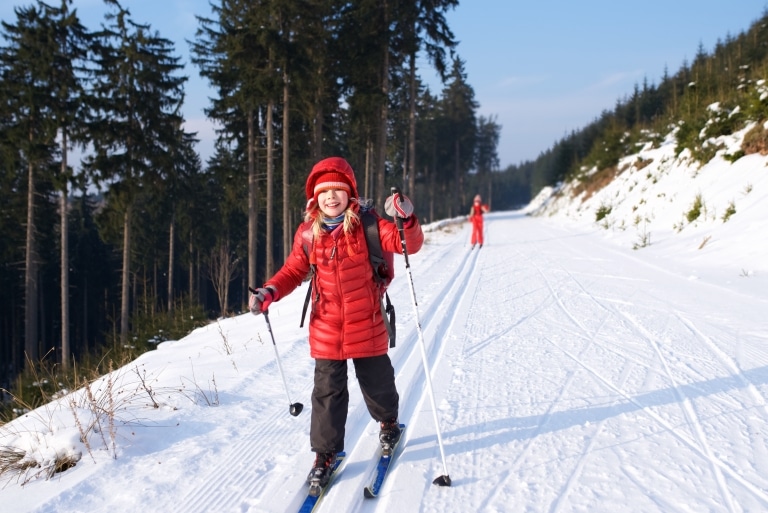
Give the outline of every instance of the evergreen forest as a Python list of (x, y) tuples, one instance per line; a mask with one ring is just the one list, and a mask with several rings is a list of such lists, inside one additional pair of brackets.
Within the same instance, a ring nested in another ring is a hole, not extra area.
[[(185, 70), (173, 42), (164, 38), (117, 0), (104, 0), (110, 9), (100, 27), (83, 27), (70, 0), (61, 0), (55, 7), (40, 0), (15, 9), (15, 20), (3, 20), (0, 29), (0, 285), (0, 386), (4, 402), (13, 397), (34, 406), (21, 377), (40, 386), (42, 374), (75, 386), (79, 369), (102, 373), (216, 318), (243, 312), (250, 285), (260, 286), (284, 261), (305, 206), (304, 180), (311, 166), (325, 156), (343, 155), (355, 169), (361, 195), (373, 199), (380, 212), (391, 187), (396, 186), (411, 198), (422, 222), (464, 215), (474, 194), (480, 190), (495, 211), (524, 206), (542, 187), (571, 179), (613, 173), (621, 156), (633, 153), (636, 141), (677, 129), (678, 149), (705, 163), (718, 150), (706, 140), (768, 118), (768, 102), (760, 87), (768, 76), (768, 14), (737, 36), (727, 36), (709, 53), (700, 47), (694, 60), (655, 83), (644, 82), (591, 123), (556, 142), (535, 160), (499, 169), (497, 152), (501, 128), (494, 117), (479, 116), (477, 103), (445, 15), (459, 0), (299, 0), (212, 0), (212, 18), (199, 17), (190, 66), (210, 84), (212, 98), (205, 113), (218, 127), (215, 153), (204, 163), (195, 150), (197, 135), (184, 129)], [(432, 92), (420, 79), (416, 56), (423, 56), (442, 78), (442, 91)], [(758, 122), (743, 152), (768, 151), (764, 126)], [(718, 102), (729, 115), (713, 121), (707, 106)]]
[[(24, 394), (19, 378), (25, 371), (33, 382), (43, 367), (53, 382), (79, 368), (103, 372), (215, 318), (242, 312), (250, 285), (258, 286), (280, 266), (288, 251), (305, 206), (304, 181), (311, 166), (325, 156), (342, 155), (355, 167), (362, 196), (374, 199), (380, 211), (393, 185), (412, 198), (423, 221), (458, 215), (475, 186), (499, 168), (496, 150), (501, 126), (476, 114), (478, 107), (444, 14), (458, 4), (457, 0), (406, 1), (270, 0), (222, 0), (212, 3), (212, 17), (198, 17), (196, 37), (188, 43), (192, 57), (185, 70), (175, 45), (142, 20), (136, 20), (119, 0), (104, 0), (108, 11), (99, 27), (84, 27), (71, 0), (59, 0), (57, 6), (39, 0), (14, 8), (15, 20), (3, 20), (0, 29), (0, 188), (5, 199), (0, 206), (0, 283), (6, 292), (0, 299), (0, 390)], [(208, 82), (213, 96), (205, 113), (218, 127), (214, 154), (204, 163), (195, 150), (197, 134), (186, 131), (182, 109), (188, 70), (193, 69)], [(443, 89), (435, 94), (420, 81), (417, 55), (442, 77)]]

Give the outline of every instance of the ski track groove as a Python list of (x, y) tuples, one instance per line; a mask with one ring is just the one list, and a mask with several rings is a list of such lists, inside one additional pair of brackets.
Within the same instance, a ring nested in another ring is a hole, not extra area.
[[(575, 371), (568, 371), (569, 377), (560, 389), (557, 396), (550, 404), (544, 414), (540, 416), (541, 419), (532, 433), (527, 439), (522, 449), (515, 458), (511, 465), (502, 473), (499, 484), (506, 482), (509, 476), (518, 471), (525, 461), (532, 448), (534, 442), (552, 418), (552, 412), (572, 385), (576, 375)], [(494, 487), (494, 492), (484, 499), (481, 510), (491, 510), (491, 505), (502, 491), (503, 487), (498, 485)]]
[[(578, 372), (571, 370), (567, 380), (560, 389), (557, 396), (550, 404), (533, 432), (528, 438), (523, 447), (510, 466), (504, 471), (499, 482), (504, 483), (513, 472), (519, 471), (531, 450), (537, 437), (550, 422), (552, 418), (552, 412), (560, 403), (570, 389)], [(598, 327), (592, 335), (587, 329), (575, 318), (561, 300), (547, 276), (535, 262), (529, 259), (529, 264), (538, 272), (558, 307), (577, 327), (586, 343), (579, 351), (579, 358), (589, 350), (595, 342), (596, 338), (606, 323), (608, 316), (603, 317)], [(574, 474), (580, 473), (583, 468), (583, 460), (587, 455), (596, 437), (606, 420), (602, 420), (599, 424), (579, 463), (566, 484), (563, 496), (572, 485)], [(493, 493), (482, 502), (482, 510), (489, 509), (504, 487), (496, 486)], [(534, 315), (528, 315), (525, 319), (536, 318), (536, 314), (552, 303), (540, 303), (534, 310)], [(553, 513), (559, 509), (559, 500), (550, 509)], [(591, 299), (609, 313), (592, 295), (588, 294)], [(567, 273), (572, 280), (576, 282), (583, 289), (571, 273)], [(547, 338), (548, 342), (561, 349), (556, 343)], [(522, 256), (519, 251), (517, 256)]]
[[(590, 456), (599, 436), (608, 420), (607, 416), (598, 423), (583, 450), (580, 458), (564, 485), (556, 496), (555, 502), (550, 509), (550, 513), (557, 513), (567, 506), (567, 501), (571, 491), (578, 479), (582, 475), (584, 467), (586, 466), (586, 461)], [(630, 372), (629, 366), (625, 365), (619, 382), (619, 386), (623, 386), (626, 382), (629, 376)], [(619, 401), (613, 401), (614, 405)]]
[[(595, 340), (615, 311), (606, 307), (584, 288), (582, 284), (568, 271), (563, 269), (570, 280), (576, 284), (588, 298), (604, 312), (603, 316), (598, 327), (592, 333), (582, 324), (564, 303), (545, 273), (539, 266), (532, 262), (549, 289), (559, 308), (581, 333), (580, 337), (584, 339), (586, 343), (575, 358), (576, 362), (581, 365), (583, 355), (594, 345), (609, 349)], [(600, 433), (607, 422), (607, 417), (598, 423), (584, 448), (578, 462), (561, 488), (549, 510), (552, 513), (557, 513), (564, 507), (570, 492), (581, 475), (592, 450)], [(625, 364), (618, 388), (622, 387), (626, 382), (630, 373), (629, 367)], [(570, 356), (569, 352), (548, 338), (546, 340)], [(545, 416), (550, 417), (552, 409), (557, 403), (555, 400)], [(577, 373), (572, 372), (569, 380), (569, 387)], [(540, 429), (550, 421), (547, 417), (541, 424)], [(631, 361), (625, 355), (619, 354), (627, 362)], [(607, 384), (607, 380), (601, 376), (600, 380)], [(564, 395), (561, 393), (558, 400)], [(530, 442), (526, 447), (530, 447)]]
[[(258, 496), (258, 492), (268, 484), (259, 479), (260, 473), (255, 471), (250, 464), (254, 462), (264, 462), (267, 469), (273, 465), (274, 449), (270, 446), (259, 443), (259, 439), (272, 439), (283, 427), (279, 420), (287, 415), (282, 404), (278, 407), (274, 407), (269, 416), (269, 420), (251, 424), (252, 428), (243, 433), (222, 457), (218, 459), (218, 464), (207, 472), (205, 478), (196, 478), (198, 486), (179, 501), (177, 511), (206, 513), (215, 510), (234, 510), (246, 496)], [(226, 489), (228, 493), (220, 493)]]
[[(250, 461), (268, 461), (275, 451), (270, 446), (255, 452), (248, 452), (253, 446), (259, 447), (258, 439), (265, 434), (270, 439), (279, 429), (279, 419), (283, 418), (282, 404), (265, 424), (274, 427), (254, 429), (241, 438), (215, 468), (209, 474), (212, 478), (203, 480), (203, 485), (187, 496), (181, 504), (179, 511), (208, 512), (213, 505), (221, 509), (233, 510), (247, 498), (259, 497), (261, 491), (275, 488), (279, 483), (292, 482), (287, 476), (264, 476), (254, 471), (252, 478), (244, 474), (236, 478), (231, 475), (233, 468), (238, 468), (238, 464)], [(348, 412), (345, 446), (348, 456), (342, 467), (347, 467), (354, 458), (364, 452), (367, 456), (376, 447), (366, 435), (367, 426), (372, 422), (363, 401)], [(422, 327), (428, 327), (435, 321), (437, 312), (442, 306), (439, 298), (445, 297), (463, 271), (471, 255), (467, 252), (452, 272), (452, 276), (441, 282), (445, 284), (425, 311)], [(403, 366), (415, 356), (419, 356), (416, 348), (417, 334), (414, 328), (398, 343), (398, 347), (410, 346), (409, 351), (400, 351), (391, 357), (396, 369)], [(343, 483), (343, 479), (334, 485), (316, 511), (336, 510), (333, 491)], [(225, 501), (216, 497), (223, 484), (234, 479), (239, 483), (238, 493), (226, 495)], [(452, 247), (451, 251), (433, 252), (440, 257), (427, 265), (451, 270), (453, 265), (442, 265), (444, 260), (451, 259)], [(306, 491), (302, 481), (297, 483), (296, 491), (291, 493), (290, 508), (302, 501)], [(400, 297), (404, 297), (403, 286), (407, 287), (407, 274), (399, 272), (398, 288), (389, 289)], [(372, 455), (362, 460), (371, 460), (362, 473), (363, 477), (371, 475), (376, 466)], [(349, 505), (349, 511), (357, 511), (362, 505), (362, 491)], [(272, 360), (264, 366), (278, 372), (276, 360)], [(351, 395), (356, 393), (357, 383), (350, 381)], [(297, 344), (294, 344), (281, 359), (296, 351)], [(413, 318), (406, 315), (401, 317), (404, 323), (412, 322)], [(423, 391), (415, 400), (410, 396), (408, 402), (419, 401), (423, 395)], [(340, 477), (344, 475), (344, 468), (340, 468)], [(398, 309), (401, 313), (404, 307), (398, 304)], [(415, 258), (409, 254), (409, 262)], [(265, 425), (260, 421), (256, 426)], [(405, 444), (408, 437), (406, 430)], [(398, 373), (397, 380), (402, 379)]]
[[(428, 313), (422, 329), (429, 368), (425, 370), (417, 339), (411, 346), (407, 360), (412, 361), (417, 358), (419, 363), (410, 365), (416, 368), (415, 372), (409, 376), (407, 388), (411, 390), (420, 390), (420, 394), (411, 394), (401, 407), (412, 424), (416, 424), (424, 409), (421, 405), (427, 400), (426, 376), (425, 371), (433, 375), (445, 348), (445, 343), (456, 319), (455, 315), (439, 315), (443, 311), (455, 311), (457, 306), (466, 296), (463, 292), (476, 275), (476, 264), (480, 251), (469, 250), (449, 282), (446, 292), (439, 295), (443, 299), (432, 303), (427, 309)], [(382, 488), (382, 494), (396, 482), (395, 475), (390, 475)], [(435, 402), (439, 408), (439, 401), (435, 396)], [(407, 447), (407, 437), (403, 449)], [(429, 338), (426, 334), (434, 332)], [(402, 368), (407, 369), (404, 361)], [(429, 420), (434, 425), (434, 419)], [(436, 395), (438, 391), (432, 390)], [(432, 341), (430, 345), (428, 339)]]
[[(234, 511), (242, 507), (245, 502), (260, 497), (262, 491), (269, 488), (271, 483), (270, 469), (276, 467), (274, 447), (260, 443), (262, 439), (274, 439), (280, 437), (274, 435), (284, 432), (288, 406), (288, 400), (280, 380), (276, 357), (273, 353), (264, 363), (247, 371), (250, 376), (260, 376), (261, 381), (266, 373), (272, 374), (275, 390), (279, 388), (280, 400), (267, 410), (253, 412), (260, 416), (260, 421), (248, 423), (248, 426), (216, 461), (216, 465), (207, 469), (204, 476), (195, 476), (195, 488), (173, 504), (174, 510), (192, 513), (205, 513), (216, 510), (223, 511)], [(280, 358), (286, 360), (298, 357), (297, 353), (303, 350), (304, 340), (295, 338), (288, 347), (281, 345)], [(256, 378), (246, 378), (236, 390), (246, 395), (250, 393)], [(290, 381), (288, 386), (292, 401), (297, 401), (299, 389), (292, 389)], [(265, 347), (272, 342), (265, 339), (261, 341)], [(302, 395), (306, 395), (306, 386), (301, 389)], [(256, 326), (260, 329), (266, 330), (266, 326)]]
[(652, 334), (648, 332), (642, 324), (629, 313), (624, 312), (625, 317), (634, 325), (638, 333), (642, 334), (653, 349), (662, 365), (666, 376), (672, 385), (673, 390), (681, 405), (688, 422), (699, 442), (699, 450), (705, 457), (709, 463), (723, 499), (730, 512), (736, 511), (732, 496), (720, 468), (724, 463), (720, 462), (713, 454), (700, 420), (688, 396), (684, 393), (682, 388), (671, 372), (668, 362)]
[[(574, 319), (576, 317), (571, 314), (554, 291), (550, 282), (544, 277), (545, 282), (559, 306), (574, 322), (578, 329), (574, 334), (596, 345), (605, 350), (648, 370), (652, 368), (649, 364), (634, 357), (629, 355), (624, 351), (619, 350), (615, 346), (606, 344), (599, 341), (594, 336), (590, 336), (587, 329)], [(609, 307), (604, 304), (585, 288), (581, 282), (573, 276), (571, 272), (561, 266), (561, 270), (566, 273), (590, 300), (602, 310), (615, 317), (621, 317), (622, 313), (614, 306)], [(539, 267), (533, 264), (542, 276), (545, 274)], [(598, 331), (605, 325), (607, 319), (604, 318)], [(538, 313), (539, 309), (533, 313)], [(611, 301), (609, 298), (605, 301)]]
[(693, 322), (685, 317), (680, 313), (676, 311), (675, 315), (683, 325), (687, 327), (693, 335), (706, 344), (709, 348), (720, 360), (736, 378), (740, 381), (759, 407), (764, 419), (768, 419), (768, 410), (765, 399), (759, 392), (754, 384), (745, 377), (742, 371), (732, 358), (730, 357), (707, 336), (700, 330), (696, 326)]
[[(419, 288), (414, 284), (419, 319), (431, 373), (435, 368), (444, 345), (445, 335), (454, 319), (452, 315), (439, 315), (456, 307), (463, 297), (462, 292), (473, 275), (479, 252), (453, 247), (460, 244), (454, 243), (440, 253), (441, 257), (429, 265), (430, 269), (439, 268), (448, 269), (447, 274), (439, 279), (443, 286), (431, 295), (432, 300), (425, 306), (419, 299)], [(353, 411), (361, 419), (356, 423), (359, 435), (349, 436), (349, 418), (346, 444), (348, 462), (359, 460), (366, 462), (366, 468), (348, 483), (344, 482), (343, 473), (318, 508), (319, 512), (342, 510), (347, 511), (362, 511), (368, 508), (378, 509), (377, 503), (382, 503), (389, 488), (397, 485), (397, 467), (393, 469), (384, 484), (379, 497), (372, 502), (363, 498), (362, 489), (372, 475), (376, 465), (374, 457), (377, 445), (366, 436), (362, 436), (371, 420), (364, 402), (360, 402)], [(412, 301), (409, 297), (411, 315), (401, 317), (403, 324), (413, 325), (402, 338), (398, 337), (397, 349), (408, 348), (390, 355), (396, 371), (396, 378), (401, 395), (400, 420), (410, 426), (418, 423), (422, 404), (427, 399), (426, 380), (419, 345), (420, 343)], [(399, 288), (393, 292), (403, 298), (402, 285), (409, 287), (407, 275), (403, 271)], [(413, 437), (414, 429), (406, 429), (401, 450), (407, 449), (409, 439)], [(455, 264), (438, 266), (446, 260), (455, 260), (457, 253), (462, 255)], [(413, 268), (413, 257), (409, 254), (409, 262)], [(403, 311), (404, 307), (398, 303), (398, 310)], [(403, 396), (402, 390), (408, 390), (407, 396)], [(360, 483), (359, 489), (349, 490)], [(340, 496), (345, 491), (346, 500)], [(425, 261), (417, 265), (426, 266)]]
[[(587, 343), (576, 355), (548, 340), (597, 380), (624, 399), (636, 405), (639, 411), (644, 412), (684, 444), (708, 461), (728, 511), (734, 512), (738, 510), (725, 480), (725, 473), (743, 486), (762, 502), (768, 503), (768, 496), (764, 490), (748, 481), (712, 454), (700, 421), (688, 398), (683, 394), (657, 344), (644, 327), (633, 317), (615, 306), (607, 307), (592, 294), (569, 271), (564, 270), (573, 282), (601, 309), (608, 313), (593, 335), (565, 305), (559, 293), (562, 287), (556, 288), (547, 278), (546, 274), (535, 262), (531, 262), (542, 277), (559, 309), (576, 326)], [(650, 372), (654, 367), (611, 346), (598, 342), (596, 336), (609, 317), (622, 318), (630, 322), (630, 328), (651, 346), (664, 368), (664, 372), (673, 385), (695, 435), (695, 440), (623, 390), (630, 370), (625, 366), (620, 382), (616, 384), (585, 363), (580, 355), (594, 344)], [(742, 380), (765, 413), (765, 402), (756, 387), (739, 372), (736, 364), (692, 323), (678, 315), (679, 320), (708, 345), (708, 347)], [(548, 412), (536, 428), (536, 433), (529, 438), (513, 465), (504, 471), (498, 482), (503, 484), (525, 458), (527, 453), (532, 449), (535, 438), (549, 422), (552, 409), (567, 391), (576, 374), (572, 370), (567, 383), (561, 390), (557, 400), (548, 408)], [(554, 512), (559, 511), (561, 504), (581, 470), (593, 444), (606, 423), (603, 419), (585, 450), (579, 464), (572, 474), (558, 500), (550, 509)], [(533, 313), (516, 324), (518, 325), (532, 318), (551, 303), (542, 302)], [(482, 508), (489, 508), (500, 491), (497, 486), (497, 491), (483, 501)], [(662, 497), (656, 497), (655, 501), (661, 505), (665, 502)], [(659, 311), (669, 313), (668, 309)]]
[[(746, 480), (713, 455), (700, 421), (693, 408), (688, 397), (683, 394), (679, 385), (672, 375), (667, 362), (650, 333), (631, 315), (618, 309), (608, 309), (581, 285), (569, 271), (563, 269), (568, 276), (581, 288), (583, 292), (601, 308), (621, 314), (631, 323), (635, 331), (643, 337), (656, 353), (667, 377), (671, 381), (676, 395), (680, 400), (685, 414), (698, 440), (698, 444), (669, 424), (661, 417), (643, 406), (623, 391), (622, 387), (612, 384), (610, 380), (583, 363), (580, 357), (575, 357), (561, 347), (555, 345), (609, 387), (634, 403), (642, 410), (648, 413), (678, 438), (705, 458), (709, 463), (721, 494), (730, 512), (736, 511), (732, 495), (729, 490), (723, 474), (725, 472), (748, 489), (760, 499), (766, 501), (768, 497), (764, 491)], [(594, 341), (587, 330), (564, 304), (560, 296), (539, 266), (532, 262), (541, 275), (555, 299), (558, 306), (568, 319), (585, 334), (585, 339)], [(733, 370), (736, 365), (707, 338), (705, 342), (716, 355)], [(701, 339), (706, 339), (691, 323), (681, 318), (682, 322)], [(736, 367), (735, 375), (740, 375)], [(597, 344), (608, 349), (603, 344)], [(759, 396), (758, 391), (753, 392)]]
[(620, 388), (616, 387), (600, 373), (563, 348), (559, 348), (563, 351), (573, 360), (616, 393), (619, 394), (632, 403), (641, 411), (649, 416), (671, 434), (698, 454), (726, 473), (732, 478), (741, 484), (757, 498), (768, 504), (768, 493), (752, 483), (748, 481), (718, 459), (710, 458), (708, 454), (704, 453), (699, 445), (687, 435), (680, 432), (678, 428), (668, 422), (662, 417), (650, 408), (639, 401)]

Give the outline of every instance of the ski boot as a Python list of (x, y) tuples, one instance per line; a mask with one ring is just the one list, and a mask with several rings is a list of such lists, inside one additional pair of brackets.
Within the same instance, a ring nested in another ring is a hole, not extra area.
[(310, 485), (309, 494), (313, 496), (319, 496), (322, 490), (329, 482), (337, 456), (336, 453), (317, 453), (315, 461), (311, 470), (307, 478), (307, 483)]
[(382, 448), (382, 454), (386, 456), (391, 454), (401, 437), (401, 430), (397, 419), (391, 419), (391, 420), (380, 422), (381, 430), (379, 436), (380, 443)]

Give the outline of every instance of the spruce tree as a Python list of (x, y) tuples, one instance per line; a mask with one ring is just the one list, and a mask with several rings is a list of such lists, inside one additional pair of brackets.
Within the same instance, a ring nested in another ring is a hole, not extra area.
[(476, 169), (480, 186), (486, 186), (483, 194), (486, 198), (486, 202), (490, 203), (492, 199), (491, 182), (491, 173), (498, 170), (499, 166), (499, 160), (497, 150), (501, 131), (501, 127), (496, 121), (496, 116), (487, 117), (481, 116), (477, 119), (475, 155), (475, 169)]
[(86, 142), (88, 137), (84, 134), (85, 124), (85, 108), (83, 78), (86, 62), (89, 55), (90, 36), (79, 20), (77, 14), (69, 9), (70, 0), (62, 0), (59, 8), (53, 8), (38, 0), (39, 8), (44, 14), (50, 25), (53, 49), (50, 55), (53, 76), (51, 82), (52, 95), (51, 104), (52, 114), (57, 125), (60, 138), (60, 170), (56, 179), (57, 187), (60, 191), (60, 211), (61, 347), (60, 361), (63, 369), (68, 370), (71, 353), (70, 346), (69, 285), (69, 261), (68, 194), (71, 171), (68, 164), (68, 154), (72, 140)]
[(464, 177), (474, 164), (474, 151), (476, 139), (476, 128), (475, 113), (478, 106), (474, 96), (474, 89), (468, 84), (463, 61), (459, 58), (455, 58), (447, 87), (444, 90), (441, 103), (443, 115), (447, 121), (446, 142), (449, 146), (452, 153), (451, 157), (453, 173), (452, 182), (452, 199), (448, 215), (453, 216), (458, 212), (453, 209), (467, 201), (462, 200)]
[(453, 50), (457, 44), (445, 18), (445, 13), (459, 4), (458, 0), (420, 0), (413, 2), (404, 2), (401, 25), (403, 29), (405, 50), (407, 54), (408, 70), (407, 74), (408, 92), (408, 110), (407, 177), (406, 191), (412, 195), (415, 191), (416, 169), (416, 118), (417, 114), (416, 109), (417, 90), (416, 59), (418, 53), (423, 50), (443, 81), (446, 75), (446, 50)]
[(199, 26), (196, 40), (191, 42), (192, 60), (200, 69), (200, 74), (209, 80), (218, 96), (212, 100), (212, 105), (205, 113), (223, 126), (220, 137), (224, 140), (241, 144), (239, 149), (246, 157), (248, 201), (248, 243), (247, 250), (248, 284), (257, 285), (258, 213), (259, 191), (257, 177), (257, 156), (259, 133), (258, 117), (264, 102), (262, 75), (268, 55), (260, 41), (258, 9), (263, 5), (246, 0), (222, 0), (220, 5), (211, 5), (216, 18), (198, 17)]
[[(18, 263), (24, 262), (25, 242), (24, 222), (26, 209), (26, 198), (23, 194), (25, 175), (21, 155), (14, 141), (14, 117), (6, 98), (12, 83), (2, 80), (0, 84), (0, 119), (0, 190), (4, 191), (3, 200), (0, 204), (0, 289), (6, 292), (0, 296), (0, 363), (0, 386), (9, 387), (10, 377), (14, 375), (23, 367), (24, 337), (22, 323), (24, 316), (22, 297), (23, 274), (24, 270)], [(3, 67), (6, 61), (0, 57)], [(4, 68), (0, 73), (5, 76)]]
[(174, 75), (182, 67), (170, 41), (151, 31), (149, 26), (132, 22), (129, 11), (123, 8), (117, 0), (104, 0), (116, 10), (105, 17), (111, 24), (98, 34), (93, 108), (97, 115), (90, 127), (94, 142), (94, 154), (88, 158), (88, 168), (97, 182), (109, 184), (110, 198), (122, 215), (122, 251), (120, 337), (124, 344), (129, 330), (132, 227), (134, 204), (142, 188), (160, 182), (169, 171), (164, 157), (178, 144), (178, 128), (182, 121), (179, 111), (183, 97), (182, 87), (187, 78)]
[(2, 21), (3, 37), (8, 44), (0, 50), (0, 78), (3, 84), (1, 101), (7, 112), (4, 140), (18, 153), (7, 161), (22, 163), (26, 168), (26, 222), (24, 280), (24, 351), (29, 362), (37, 362), (41, 356), (39, 330), (39, 296), (40, 288), (37, 214), (39, 193), (38, 186), (42, 178), (48, 178), (48, 166), (52, 162), (56, 148), (55, 141), (57, 127), (51, 111), (54, 71), (50, 57), (56, 48), (50, 25), (40, 7), (27, 7), (14, 9), (17, 19), (14, 25)]

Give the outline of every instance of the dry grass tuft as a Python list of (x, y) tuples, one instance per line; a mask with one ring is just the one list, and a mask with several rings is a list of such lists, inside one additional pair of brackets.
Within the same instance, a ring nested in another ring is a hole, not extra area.
[(27, 458), (26, 452), (16, 447), (0, 446), (0, 478), (19, 475), (25, 472), (29, 469), (37, 466), (36, 461)]
[(52, 460), (43, 465), (34, 458), (28, 456), (27, 452), (17, 447), (0, 446), (0, 479), (11, 480), (15, 478), (22, 486), (37, 478), (42, 477), (49, 479), (58, 473), (63, 472), (75, 466), (81, 458), (80, 453), (68, 452), (61, 454), (57, 453)]

